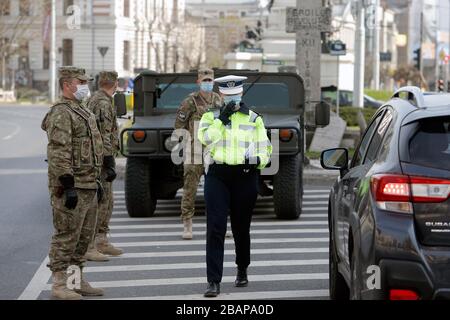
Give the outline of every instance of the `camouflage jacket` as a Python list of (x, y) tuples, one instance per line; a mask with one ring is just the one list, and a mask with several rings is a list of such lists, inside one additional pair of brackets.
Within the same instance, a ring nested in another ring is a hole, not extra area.
[(108, 96), (106, 92), (102, 90), (98, 90), (89, 100), (87, 104), (88, 108), (95, 114), (99, 130), (102, 136), (104, 149), (103, 150), (104, 156), (116, 156), (119, 150), (119, 132), (118, 130), (116, 113), (113, 106), (113, 101), (112, 97)]
[(103, 145), (101, 136), (96, 123), (95, 116), (85, 107), (76, 101), (63, 98), (54, 105), (46, 115), (41, 126), (43, 130), (47, 132), (48, 142), (47, 150), (48, 166), (49, 187), (60, 187), (59, 177), (66, 174), (73, 175), (75, 180), (75, 187), (83, 189), (96, 189), (97, 185), (96, 180), (99, 178), (103, 161)]
[[(191, 139), (192, 147), (194, 149), (194, 143), (197, 138), (197, 134), (195, 129), (195, 123), (198, 125), (202, 117), (205, 112), (211, 109), (217, 109), (221, 107), (223, 103), (222, 99), (217, 93), (213, 92), (212, 95), (211, 100), (207, 101), (199, 92), (194, 92), (187, 97), (181, 104), (177, 112), (177, 115), (175, 123), (175, 129), (185, 129), (189, 131)], [(199, 143), (200, 147), (201, 145), (200, 141)]]

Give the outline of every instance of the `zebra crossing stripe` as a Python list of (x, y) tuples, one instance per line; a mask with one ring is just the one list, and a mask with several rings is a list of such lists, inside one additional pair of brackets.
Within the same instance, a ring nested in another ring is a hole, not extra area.
[[(327, 233), (330, 231), (326, 228), (318, 228), (316, 229), (271, 229), (255, 230), (251, 230), (250, 235), (262, 234), (306, 234)], [(169, 231), (157, 232), (151, 231), (153, 232), (138, 232), (118, 233), (114, 233), (113, 238), (121, 238), (144, 237), (156, 237), (171, 236), (175, 236), (179, 237), (181, 233), (180, 231)], [(193, 234), (195, 236), (201, 236), (206, 234), (206, 230), (202, 231), (194, 231)]]
[[(262, 291), (250, 292), (228, 293), (222, 293), (213, 300), (252, 300), (275, 299), (304, 298), (308, 299), (329, 297), (329, 291), (325, 289), (318, 290), (301, 290), (279, 291)], [(192, 295), (152, 296), (142, 297), (115, 298), (113, 299), (103, 299), (106, 300), (207, 300), (211, 298), (206, 298), (201, 294), (194, 294)]]
[[(168, 286), (175, 285), (198, 284), (202, 284), (206, 283), (205, 277), (191, 277), (175, 278), (160, 279), (146, 279), (124, 280), (102, 281), (94, 282), (96, 281), (89, 282), (93, 287), (106, 288), (140, 287), (145, 286)], [(328, 280), (328, 273), (298, 273), (294, 274), (275, 274), (253, 275), (249, 276), (249, 280), (253, 283), (258, 282), (281, 281), (291, 281), (314, 280)], [(222, 279), (222, 283), (234, 283), (236, 277), (232, 276), (224, 276)], [(45, 290), (51, 290), (51, 285), (47, 284)]]
[[(271, 226), (302, 226), (326, 225), (328, 224), (326, 220), (320, 221), (283, 221), (275, 222), (277, 221), (271, 222), (273, 221), (267, 222), (253, 222), (251, 227), (258, 227), (262, 226), (266, 227)], [(134, 230), (147, 229), (176, 228), (180, 228), (181, 224), (175, 224), (172, 223), (168, 224), (147, 224), (143, 225), (141, 224), (135, 225), (137, 224), (131, 225), (114, 225), (110, 226), (110, 230), (120, 230), (125, 229)], [(205, 222), (200, 224), (194, 225), (194, 228), (206, 228)], [(230, 226), (230, 224), (227, 225)]]
[[(205, 269), (205, 262), (199, 263), (184, 263), (162, 264), (138, 265), (103, 266), (87, 267), (83, 269), (83, 272), (90, 273), (117, 272), (147, 271), (169, 270), (190, 269)], [(302, 266), (325, 265), (329, 263), (328, 259), (313, 259), (309, 260), (282, 260), (252, 261), (251, 265), (252, 268), (282, 266)], [(236, 264), (231, 261), (223, 263), (224, 268), (236, 268)]]
[[(196, 240), (164, 241), (150, 241), (128, 242), (119, 242), (113, 241), (115, 246), (124, 248), (125, 247), (140, 247), (163, 246), (174, 246), (203, 245), (207, 242), (204, 238), (203, 240)], [(293, 238), (281, 238), (265, 239), (267, 238), (259, 239), (251, 239), (252, 244), (256, 244), (291, 243), (305, 243), (326, 242), (330, 241), (328, 237), (316, 238), (302, 238), (297, 237)], [(226, 238), (224, 243), (234, 243), (232, 239)], [(114, 235), (111, 237), (114, 239)]]
[[(141, 252), (125, 253), (118, 257), (115, 257), (112, 259), (117, 260), (135, 258), (142, 258), (177, 257), (188, 257), (205, 256), (206, 254), (205, 250), (199, 250), (195, 251), (178, 251), (146, 252)], [(286, 248), (262, 249), (252, 248), (251, 255), (263, 255), (286, 254), (293, 254), (328, 253), (329, 250), (328, 247), (319, 247), (315, 248)], [(227, 249), (223, 251), (225, 256), (233, 256), (235, 253), (234, 249)]]

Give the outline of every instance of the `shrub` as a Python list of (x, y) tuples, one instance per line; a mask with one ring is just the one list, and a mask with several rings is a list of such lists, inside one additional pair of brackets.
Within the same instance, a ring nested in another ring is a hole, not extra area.
[[(367, 123), (369, 123), (372, 117), (378, 109), (371, 108), (367, 108), (347, 107), (340, 107), (339, 111), (341, 111), (339, 115), (343, 120), (347, 122), (347, 126), (358, 126), (357, 115), (359, 110), (361, 110)], [(334, 108), (333, 112), (336, 112), (335, 108)]]

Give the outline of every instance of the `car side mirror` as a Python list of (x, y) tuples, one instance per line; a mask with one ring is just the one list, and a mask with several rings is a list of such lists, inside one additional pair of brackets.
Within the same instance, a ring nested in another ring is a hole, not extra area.
[(330, 121), (330, 108), (331, 110), (330, 104), (325, 101), (321, 101), (320, 103), (316, 104), (315, 109), (315, 122), (316, 126), (320, 127), (324, 127), (329, 125)]
[(349, 157), (348, 154), (348, 150), (344, 148), (336, 148), (334, 149), (329, 149), (322, 152), (320, 157), (321, 165), (324, 169), (331, 170), (339, 170), (342, 172), (348, 168), (348, 162)]
[(114, 105), (116, 109), (116, 113), (118, 117), (121, 117), (126, 115), (127, 113), (127, 105), (126, 98), (125, 94), (121, 93), (116, 93), (114, 96)]

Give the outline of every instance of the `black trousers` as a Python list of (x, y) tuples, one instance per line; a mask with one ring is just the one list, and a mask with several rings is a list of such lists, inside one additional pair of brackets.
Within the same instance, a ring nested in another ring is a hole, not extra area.
[(255, 168), (248, 170), (248, 167), (240, 165), (236, 166), (214, 164), (209, 167), (208, 173), (205, 178), (205, 186), (204, 190), (207, 214), (207, 241), (206, 246), (207, 276), (208, 282), (221, 282), (223, 273), (224, 247), (224, 242), (226, 231), (228, 214), (230, 213), (231, 226), (235, 243), (236, 263), (239, 269), (247, 268), (250, 263), (250, 227), (252, 215), (257, 196), (258, 172)]

